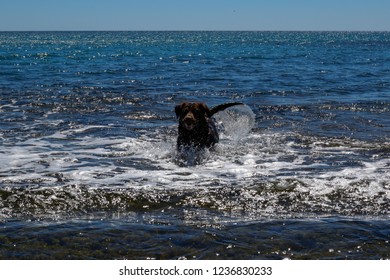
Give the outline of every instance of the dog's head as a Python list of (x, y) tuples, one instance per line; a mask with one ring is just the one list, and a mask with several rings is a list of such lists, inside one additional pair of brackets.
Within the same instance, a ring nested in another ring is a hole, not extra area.
[(186, 130), (191, 131), (198, 127), (200, 125), (207, 123), (207, 118), (211, 117), (211, 113), (209, 108), (203, 103), (191, 103), (185, 102), (180, 104), (175, 107), (175, 111), (176, 115), (179, 120), (179, 122)]

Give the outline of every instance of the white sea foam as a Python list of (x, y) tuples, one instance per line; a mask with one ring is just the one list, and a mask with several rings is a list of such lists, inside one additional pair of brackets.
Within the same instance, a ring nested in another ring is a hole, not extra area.
[[(344, 147), (320, 147), (316, 144), (306, 147), (304, 154), (301, 148), (285, 142), (286, 136), (264, 132), (253, 132), (243, 137), (239, 143), (221, 136), (221, 141), (213, 152), (212, 150), (200, 165), (180, 166), (176, 165), (175, 137), (168, 138), (155, 134), (140, 138), (96, 138), (85, 136), (75, 139), (75, 135), (81, 131), (85, 132), (88, 128), (52, 134), (52, 136), (27, 140), (16, 144), (11, 147), (2, 147), (0, 151), (2, 155), (0, 162), (1, 174), (0, 181), (5, 182), (40, 178), (44, 181), (53, 179), (47, 176), (53, 173), (61, 173), (63, 178), (74, 184), (105, 185), (116, 185), (160, 187), (176, 188), (204, 186), (218, 182), (222, 184), (250, 184), (260, 180), (295, 179), (303, 181), (313, 189), (325, 189), (330, 186), (344, 187), (356, 181), (367, 180), (378, 186), (388, 184), (390, 159), (384, 157), (361, 160), (357, 165), (337, 167), (337, 163), (325, 158), (342, 154), (346, 157), (354, 152), (352, 148)], [(72, 134), (72, 141), (65, 137)], [(311, 159), (313, 153), (318, 159)], [(325, 162), (320, 162), (322, 156)]]
[[(5, 186), (20, 186), (51, 189), (68, 186), (83, 186), (89, 189), (141, 189), (149, 192), (195, 190), (199, 190), (204, 198), (211, 201), (217, 208), (241, 210), (257, 213), (261, 204), (262, 215), (278, 211), (279, 192), (286, 192), (292, 197), (302, 195), (306, 198), (304, 204), (309, 210), (314, 207), (328, 208), (338, 212), (350, 202), (351, 212), (354, 204), (364, 205), (365, 212), (374, 203), (385, 205), (390, 198), (390, 159), (382, 152), (369, 157), (366, 152), (372, 149), (369, 144), (352, 141), (340, 141), (336, 139), (302, 139), (300, 135), (267, 131), (251, 130), (254, 122), (250, 120), (245, 128), (239, 132), (231, 132), (242, 123), (242, 116), (236, 118), (237, 122), (229, 117), (217, 116), (219, 121), (224, 128), (220, 143), (211, 151), (204, 155), (200, 164), (194, 165), (178, 165), (177, 160), (175, 126), (159, 131), (147, 131), (140, 137), (125, 137), (119, 138), (97, 137), (87, 132), (97, 127), (82, 127), (57, 132), (51, 135), (18, 142), (10, 146), (0, 147), (0, 183)], [(213, 193), (215, 188), (234, 188), (242, 192), (235, 202), (217, 198), (217, 193)], [(340, 191), (345, 201), (334, 203), (331, 198), (337, 196)], [(188, 203), (206, 203), (195, 194)], [(262, 188), (270, 189), (269, 193), (259, 194)]]

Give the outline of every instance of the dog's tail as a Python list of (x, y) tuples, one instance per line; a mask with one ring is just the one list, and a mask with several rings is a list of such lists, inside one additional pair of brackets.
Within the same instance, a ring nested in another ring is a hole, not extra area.
[(219, 105), (218, 105), (214, 107), (210, 110), (210, 117), (216, 113), (220, 111), (224, 110), (230, 107), (238, 105), (244, 105), (244, 103), (239, 102), (235, 102), (233, 103), (226, 103)]

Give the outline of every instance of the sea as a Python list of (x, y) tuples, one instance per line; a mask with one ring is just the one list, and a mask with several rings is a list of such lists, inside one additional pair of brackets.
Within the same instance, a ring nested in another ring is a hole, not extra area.
[[(390, 32), (144, 32), (0, 32), (0, 259), (105, 259), (208, 260), (349, 259), (377, 260), (390, 258)], [(210, 107), (229, 102), (245, 103), (214, 115), (220, 131), (220, 141), (213, 149), (203, 151), (200, 161), (179, 161), (176, 146), (178, 121), (173, 108), (182, 102), (203, 102)]]

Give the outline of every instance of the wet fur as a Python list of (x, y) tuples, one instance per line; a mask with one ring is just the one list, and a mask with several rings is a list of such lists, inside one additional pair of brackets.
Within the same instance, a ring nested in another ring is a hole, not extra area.
[(178, 151), (181, 151), (186, 148), (197, 149), (209, 148), (215, 145), (219, 140), (219, 135), (215, 123), (212, 118), (214, 114), (229, 107), (237, 105), (242, 105), (242, 103), (228, 103), (219, 105), (210, 109), (208, 108), (206, 104), (200, 102), (194, 103), (185, 102), (175, 106), (175, 112), (179, 122), (177, 144)]

